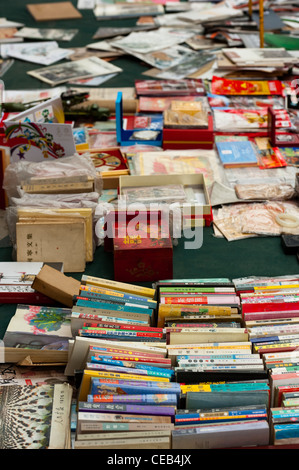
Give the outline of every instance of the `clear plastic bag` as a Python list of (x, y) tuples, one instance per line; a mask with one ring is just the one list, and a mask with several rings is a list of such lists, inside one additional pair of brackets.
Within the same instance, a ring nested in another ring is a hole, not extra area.
[(92, 178), (94, 182), (94, 189), (97, 194), (101, 194), (102, 188), (102, 180), (98, 175), (91, 158), (87, 155), (76, 155), (55, 160), (38, 162), (22, 161), (9, 164), (5, 171), (3, 184), (3, 188), (6, 192), (9, 201), (13, 198), (17, 198), (23, 195), (21, 188), (24, 185), (29, 185), (38, 182), (46, 182), (50, 181), (61, 182), (74, 182), (79, 180), (83, 181)]

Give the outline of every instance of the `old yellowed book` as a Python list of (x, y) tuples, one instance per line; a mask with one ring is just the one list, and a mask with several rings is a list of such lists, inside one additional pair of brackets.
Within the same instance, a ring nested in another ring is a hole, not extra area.
[(17, 222), (16, 227), (16, 245), (17, 261), (27, 261), (62, 262), (64, 266), (64, 272), (84, 272), (86, 264), (86, 254), (85, 243), (86, 233), (85, 224), (82, 219), (74, 219), (76, 220), (67, 219), (53, 222), (36, 220), (35, 222)]
[(18, 208), (18, 220), (20, 221), (26, 218), (28, 219), (33, 217), (38, 218), (54, 218), (52, 217), (63, 219), (66, 217), (70, 218), (74, 218), (78, 217), (83, 219), (85, 224), (86, 234), (85, 245), (86, 243), (86, 262), (90, 262), (93, 261), (94, 254), (93, 237), (93, 208), (73, 208), (65, 209), (50, 207), (46, 210), (43, 210), (31, 208), (30, 209), (22, 208)]

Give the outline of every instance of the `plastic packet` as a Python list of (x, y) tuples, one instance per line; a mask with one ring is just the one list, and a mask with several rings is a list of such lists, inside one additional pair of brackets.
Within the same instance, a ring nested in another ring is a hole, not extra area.
[(20, 197), (20, 189), (23, 185), (42, 184), (52, 183), (61, 184), (76, 182), (81, 181), (93, 180), (94, 191), (100, 194), (102, 190), (102, 181), (97, 172), (91, 158), (87, 155), (76, 155), (55, 160), (50, 160), (39, 162), (21, 161), (9, 164), (5, 170), (3, 186), (9, 200), (13, 197)]
[(282, 183), (277, 185), (275, 184), (240, 184), (235, 186), (235, 190), (237, 197), (243, 200), (287, 200), (292, 199), (295, 195), (295, 191), (292, 185)]

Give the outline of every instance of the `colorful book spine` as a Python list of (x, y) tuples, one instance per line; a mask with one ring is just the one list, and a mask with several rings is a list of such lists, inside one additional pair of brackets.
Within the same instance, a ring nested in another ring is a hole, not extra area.
[(188, 286), (190, 287), (162, 287), (158, 290), (160, 290), (160, 295), (173, 294), (182, 294), (180, 295), (189, 294), (206, 294), (210, 293), (219, 294), (233, 294), (235, 293), (235, 289), (230, 287), (194, 287)]
[(134, 307), (130, 307), (122, 305), (103, 303), (91, 300), (77, 299), (76, 304), (78, 306), (86, 307), (105, 310), (120, 311), (132, 313), (146, 314), (151, 315), (153, 310), (149, 309)]
[(120, 340), (126, 340), (126, 341), (130, 340), (137, 341), (135, 340), (144, 341), (157, 341), (162, 339), (162, 336), (146, 333), (121, 330), (114, 330), (116, 331), (110, 330), (98, 330), (78, 329), (78, 335), (84, 337), (106, 338), (111, 339), (116, 338)]
[(163, 338), (163, 331), (160, 331), (160, 329), (148, 329), (140, 327), (135, 328), (133, 327), (126, 327), (126, 325), (121, 327), (113, 327), (109, 328), (97, 326), (89, 326), (91, 325), (85, 326), (83, 325), (79, 331), (86, 332), (105, 334), (105, 332), (110, 333), (114, 333), (122, 335), (135, 336), (154, 337), (159, 338)]
[(146, 351), (135, 351), (131, 350), (126, 347), (122, 348), (118, 347), (108, 346), (90, 346), (89, 351), (95, 355), (103, 355), (103, 351), (105, 353), (116, 355), (124, 355), (128, 357), (144, 357), (148, 358), (160, 359), (167, 362), (170, 360), (164, 357), (164, 350), (158, 352)]
[(146, 320), (142, 320), (131, 318), (122, 318), (118, 316), (106, 316), (103, 312), (99, 312), (98, 316), (96, 313), (92, 314), (79, 312), (76, 311), (76, 307), (73, 307), (71, 318), (77, 319), (88, 320), (100, 321), (117, 322), (125, 321), (126, 323), (142, 325), (148, 325), (148, 321), (145, 319)]
[(99, 364), (90, 362), (86, 364), (86, 370), (105, 370), (111, 372), (133, 374), (142, 375), (152, 377), (156, 377), (167, 378), (170, 380), (173, 376), (173, 371), (171, 374), (169, 370), (162, 370), (152, 371), (143, 369), (128, 367), (124, 367), (109, 365), (101, 363)]
[(133, 307), (142, 308), (146, 310), (150, 308), (150, 307), (144, 304), (137, 303), (133, 301), (129, 301), (117, 298), (114, 298), (110, 296), (105, 296), (98, 294), (91, 293), (85, 292), (87, 293), (82, 293), (79, 295), (74, 296), (73, 300), (74, 304), (76, 304), (78, 300), (87, 300), (97, 302), (101, 304), (117, 305), (129, 307)]
[(122, 330), (142, 331), (147, 332), (158, 333), (163, 335), (163, 328), (159, 328), (141, 325), (129, 325), (125, 322), (126, 323), (116, 322), (108, 322), (110, 321), (104, 323), (98, 322), (100, 323), (85, 323), (83, 324), (82, 329), (89, 328), (89, 329), (108, 328), (112, 328)]
[(86, 275), (82, 275), (81, 281), (83, 285), (93, 285), (103, 287), (114, 290), (118, 290), (122, 292), (133, 293), (134, 295), (138, 295), (147, 297), (153, 299), (155, 295), (155, 289), (138, 286), (127, 283), (120, 282)]
[(80, 289), (80, 293), (84, 295), (90, 295), (94, 294), (100, 296), (106, 296), (102, 298), (109, 298), (122, 300), (128, 302), (135, 302), (146, 305), (150, 308), (156, 308), (157, 302), (146, 297), (137, 296), (123, 292), (111, 290), (93, 286), (81, 285)]
[(133, 414), (153, 415), (164, 416), (169, 416), (174, 418), (175, 412), (175, 406), (165, 406), (143, 405), (136, 404), (118, 403), (102, 403), (82, 402), (78, 402), (78, 412), (97, 412), (110, 413)]
[(251, 420), (253, 419), (264, 420), (268, 418), (267, 408), (263, 408), (251, 410), (250, 409), (234, 410), (232, 411), (226, 410), (222, 412), (220, 411), (213, 413), (208, 412), (206, 413), (200, 413), (194, 412), (178, 414), (175, 415), (175, 425), (197, 424), (210, 423), (218, 423), (239, 420)]
[(239, 297), (235, 296), (223, 296), (217, 295), (219, 296), (191, 296), (189, 297), (185, 296), (169, 297), (171, 296), (165, 297), (160, 297), (160, 304), (174, 304), (178, 305), (182, 304), (184, 305), (188, 304), (197, 305), (234, 305), (239, 306), (240, 302)]
[(173, 382), (163, 382), (163, 383), (147, 381), (130, 380), (118, 379), (107, 379), (91, 378), (91, 385), (89, 394), (93, 395), (93, 394), (97, 395), (106, 390), (109, 394), (109, 390), (119, 394), (148, 394), (171, 393), (177, 394), (179, 395), (181, 391), (180, 384)]
[(104, 356), (102, 357), (96, 357), (98, 358), (91, 357), (91, 363), (94, 363), (110, 365), (122, 367), (135, 368), (139, 370), (143, 370), (148, 371), (154, 373), (162, 373), (169, 377), (173, 376), (173, 371), (171, 370), (166, 370), (161, 371), (161, 368), (153, 366), (150, 366), (138, 363), (131, 362), (133, 361), (128, 361), (114, 360)]
[[(144, 363), (149, 364), (155, 364), (160, 367), (164, 366), (168, 366), (172, 365), (170, 359), (166, 358), (153, 357), (137, 356), (136, 355), (132, 356), (119, 354), (112, 354), (110, 355), (106, 355), (104, 356), (108, 359), (112, 360), (129, 362), (134, 364), (136, 363), (140, 364)], [(92, 363), (100, 363), (102, 362), (101, 357), (98, 361), (99, 356), (95, 355), (90, 357), (92, 358), (91, 359)]]
[(134, 395), (112, 395), (102, 394), (100, 395), (88, 395), (87, 401), (93, 403), (125, 403), (130, 404), (153, 405), (158, 406), (162, 405), (167, 406), (177, 406), (178, 400), (178, 396), (175, 394), (156, 394), (140, 395), (142, 394)]

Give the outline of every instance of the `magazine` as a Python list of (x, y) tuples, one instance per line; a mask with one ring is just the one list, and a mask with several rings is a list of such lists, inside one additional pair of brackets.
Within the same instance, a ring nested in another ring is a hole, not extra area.
[[(268, 112), (267, 108), (251, 109), (242, 109), (220, 108), (214, 108), (213, 111), (215, 126), (217, 130), (233, 132), (261, 129), (268, 129)], [(277, 119), (276, 124), (277, 128), (291, 128), (291, 122), (286, 110), (281, 110), (280, 119)]]
[(23, 27), (13, 35), (17, 38), (37, 39), (42, 40), (70, 41), (72, 40), (79, 30), (77, 29), (67, 29), (45, 28), (37, 28)]
[(50, 41), (46, 42), (41, 42), (14, 44), (6, 44), (1, 46), (1, 54), (2, 58), (9, 58), (9, 57), (39, 64), (44, 65), (50, 65), (66, 58), (73, 52), (69, 49), (64, 49), (59, 47), (57, 41)]
[(183, 63), (187, 60), (192, 59), (197, 56), (195, 52), (183, 46), (177, 45), (179, 46), (175, 46), (151, 52), (145, 54), (131, 53), (142, 61), (160, 70), (165, 70)]
[(122, 69), (97, 57), (90, 57), (88, 58), (52, 66), (38, 69), (27, 72), (30, 75), (53, 86), (62, 84), (71, 80), (105, 75), (122, 71)]
[(154, 4), (148, 4), (136, 3), (132, 4), (128, 3), (118, 4), (101, 4), (96, 5), (93, 11), (95, 16), (97, 20), (106, 20), (118, 18), (134, 18), (142, 16), (150, 16), (161, 15), (164, 13), (164, 9), (162, 5)]
[(152, 31), (132, 32), (127, 36), (110, 42), (115, 47), (119, 48), (129, 53), (134, 53), (145, 54), (163, 49), (169, 48), (184, 42), (193, 35), (193, 32), (186, 29), (179, 29), (159, 28), (158, 30)]
[(135, 80), (135, 87), (137, 96), (183, 96), (196, 95), (201, 96), (205, 95), (205, 88), (202, 79), (193, 79), (175, 80), (169, 79), (171, 80)]

